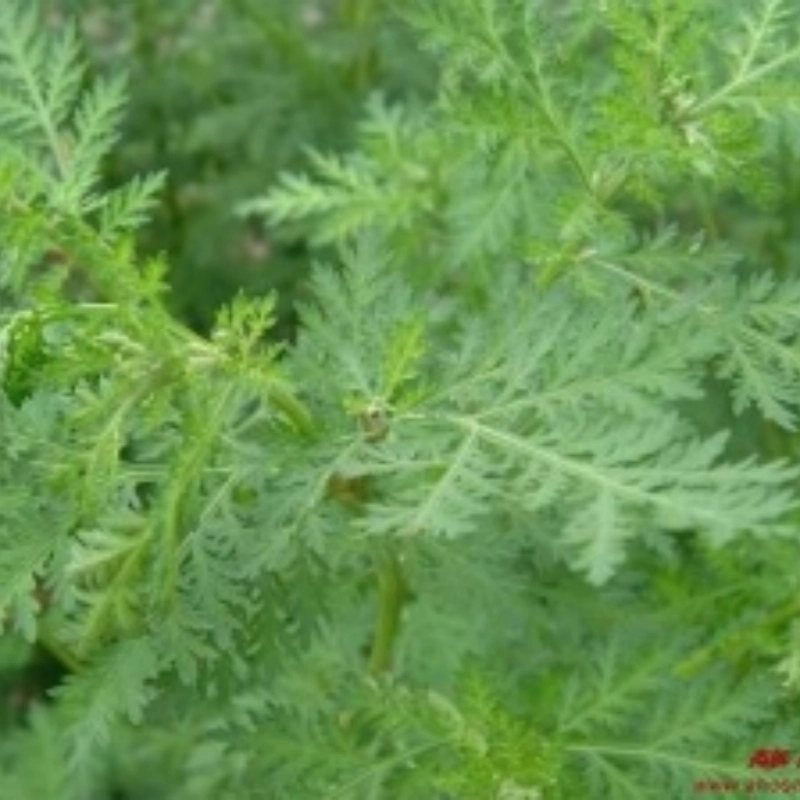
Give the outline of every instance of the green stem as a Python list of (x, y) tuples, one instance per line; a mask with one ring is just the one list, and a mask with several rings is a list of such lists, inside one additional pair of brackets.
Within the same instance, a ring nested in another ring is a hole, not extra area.
[(796, 46), (772, 59), (754, 68), (750, 68), (750, 63), (746, 64), (725, 84), (705, 99), (697, 103), (691, 110), (691, 116), (695, 118), (703, 115), (728, 102), (740, 91), (794, 61), (800, 59), (800, 46)]
[(340, 11), (340, 18), (345, 24), (354, 29), (361, 29), (367, 26), (371, 19), (374, 9), (374, 0), (342, 0)]
[(770, 631), (788, 623), (800, 614), (800, 598), (795, 596), (769, 612), (760, 620), (749, 621), (745, 630), (738, 628), (722, 640), (700, 648), (689, 655), (674, 669), (680, 677), (691, 678), (707, 667), (713, 662), (723, 658), (734, 658), (748, 652), (748, 646), (752, 647), (758, 634), (766, 631)]
[(96, 645), (107, 635), (121, 632), (113, 629), (115, 607), (124, 591), (134, 583), (149, 552), (151, 533), (147, 530), (127, 554), (121, 566), (104, 590), (103, 596), (92, 608), (87, 617), (81, 642), (79, 648), (79, 656), (86, 658)]
[(407, 589), (400, 563), (396, 555), (392, 553), (385, 558), (378, 571), (378, 613), (375, 633), (369, 658), (368, 672), (377, 679), (391, 670), (394, 646), (399, 629), (400, 618), (403, 606), (407, 598)]
[(304, 404), (294, 394), (287, 386), (276, 383), (269, 387), (268, 394), (270, 402), (283, 413), (286, 418), (290, 421), (297, 431), (307, 436), (313, 436), (316, 430), (312, 416)]
[[(276, 376), (269, 376), (265, 382), (265, 392), (267, 401), (279, 411), (290, 422), (297, 432), (309, 437), (313, 436), (317, 430), (313, 416), (304, 403), (300, 400), (287, 382)], [(198, 357), (197, 363), (215, 364), (224, 361), (225, 357), (214, 345), (177, 321), (168, 318), (165, 322), (179, 339)]]
[(359, 50), (348, 71), (349, 82), (354, 90), (359, 91), (365, 90), (371, 82), (375, 71), (377, 55), (373, 39), (373, 33), (377, 17), (377, 0), (342, 0), (339, 11), (339, 19), (342, 25), (354, 34), (359, 41)]
[(173, 607), (177, 597), (180, 566), (180, 549), (186, 534), (189, 500), (199, 484), (204, 467), (208, 464), (214, 449), (218, 442), (226, 420), (226, 408), (235, 394), (236, 386), (232, 385), (221, 392), (216, 404), (210, 409), (194, 410), (194, 415), (187, 418), (185, 433), (189, 445), (179, 453), (174, 463), (172, 477), (164, 492), (162, 526), (162, 556), (165, 562), (165, 571), (161, 586), (161, 596), (164, 608)]
[(37, 633), (37, 641), (40, 647), (47, 652), (69, 671), (74, 674), (80, 672), (82, 668), (82, 664), (76, 656), (49, 633), (45, 628), (43, 624), (40, 624)]

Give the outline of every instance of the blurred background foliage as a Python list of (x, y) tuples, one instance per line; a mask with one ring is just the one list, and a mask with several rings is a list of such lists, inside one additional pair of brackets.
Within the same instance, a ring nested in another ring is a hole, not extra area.
[[(159, 209), (139, 240), (144, 252), (168, 254), (173, 310), (197, 330), (207, 331), (219, 307), (241, 289), (248, 293), (279, 291), (284, 334), (292, 329), (291, 311), (310, 262), (310, 246), (301, 228), (287, 225), (277, 230), (236, 213), (237, 205), (265, 193), (282, 173), (303, 172), (309, 165), (308, 152), (341, 153), (356, 147), (359, 122), (370, 99), (411, 102), (428, 99), (436, 89), (435, 63), (417, 44), (415, 34), (398, 12), (404, 4), (367, 0), (133, 0), (45, 0), (50, 22), (57, 27), (77, 18), (94, 74), (115, 75), (127, 71), (130, 98), (125, 128), (106, 170), (109, 186), (147, 172), (166, 170), (168, 180)], [(748, 197), (731, 192), (723, 205), (718, 194), (688, 182), (665, 211), (664, 220), (685, 220), (688, 228), (734, 243), (759, 269), (792, 272), (800, 254), (800, 221), (796, 212), (800, 198), (800, 118), (788, 113), (777, 118), (761, 165), (745, 166)], [(571, 35), (561, 48), (585, 47), (582, 28), (571, 19), (563, 29)], [(597, 42), (598, 61), (584, 66), (584, 80), (596, 80), (602, 65), (603, 42)], [(631, 210), (644, 228), (660, 225), (650, 208)], [(574, 15), (570, 3), (551, 2), (553, 15)], [(756, 187), (751, 171), (771, 178)]]
[(169, 180), (156, 216), (140, 239), (144, 251), (168, 254), (173, 311), (200, 332), (208, 330), (219, 307), (239, 290), (249, 293), (279, 290), (282, 334), (291, 331), (291, 310), (309, 263), (306, 243), (297, 231), (273, 231), (235, 213), (236, 204), (265, 191), (281, 172), (303, 169), (309, 148), (335, 152), (351, 147), (364, 104), (376, 92), (388, 100), (423, 95), (434, 87), (431, 64), (416, 48), (410, 32), (390, 10), (390, 5), (372, 0), (320, 0), (313, 2), (274, 0), (131, 0), (121, 4), (104, 0), (49, 0), (47, 5), (53, 26), (77, 18), (94, 73), (117, 75), (122, 69), (128, 73), (130, 102), (122, 138), (108, 165), (108, 182), (113, 185), (137, 174), (165, 169)]

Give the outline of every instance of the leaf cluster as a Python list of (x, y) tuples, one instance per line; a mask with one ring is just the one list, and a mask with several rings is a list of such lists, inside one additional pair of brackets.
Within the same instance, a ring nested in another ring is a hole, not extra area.
[[(292, 342), (279, 341), (277, 298), (240, 296), (220, 308), (206, 335), (171, 313), (164, 260), (140, 254), (131, 235), (151, 207), (162, 178), (144, 177), (110, 190), (101, 181), (125, 100), (120, 81), (87, 76), (74, 32), (48, 30), (34, 6), (13, 2), (0, 7), (0, 499), (0, 669), (11, 676), (45, 649), (64, 671), (47, 703), (36, 688), (19, 701), (25, 726), (6, 713), (0, 750), (0, 796), (61, 798), (304, 798), (559, 799), (690, 797), (696, 779), (747, 779), (747, 754), (765, 742), (791, 740), (798, 670), (796, 428), (800, 394), (800, 284), (794, 270), (758, 259), (766, 251), (717, 224), (708, 208), (769, 216), (789, 182), (777, 167), (782, 126), (790, 124), (800, 55), (790, 6), (777, 0), (747, 3), (732, 18), (717, 1), (665, 3), (451, 0), (430, 4), (407, 0), (385, 30), (408, 25), (437, 66), (429, 101), (378, 99), (369, 104), (352, 151), (312, 155), (309, 175), (286, 174), (262, 197), (247, 197), (241, 175), (229, 187), (245, 212), (329, 255), (312, 269)], [(327, 85), (326, 57), (343, 69), (346, 105), (380, 74), (367, 32), (370, 3), (344, 2), (335, 8), (365, 37), (312, 60), (295, 26), (243, 0), (219, 32), (245, 38), (244, 18), (294, 67), (281, 81)], [(233, 139), (258, 119), (250, 39), (241, 63), (223, 64), (214, 81), (247, 75), (220, 119), (193, 119), (195, 143), (207, 125)], [(176, 32), (189, 4), (162, 11), (141, 0), (128, 13), (173, 15), (175, 54), (195, 59)], [(138, 55), (153, 69), (158, 55), (142, 36)]]

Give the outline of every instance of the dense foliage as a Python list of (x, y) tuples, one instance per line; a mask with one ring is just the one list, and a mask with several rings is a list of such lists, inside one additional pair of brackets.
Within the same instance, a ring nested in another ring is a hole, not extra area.
[(0, 529), (0, 797), (15, 800), (172, 799), (537, 800), (679, 798), (720, 791), (770, 795), (766, 780), (795, 780), (791, 767), (758, 774), (754, 750), (794, 745), (800, 676), (797, 427), (800, 404), (800, 280), (798, 266), (800, 16), (788, 0), (579, 0), (414, 0), (154, 2), (5, 0), (0, 6)]

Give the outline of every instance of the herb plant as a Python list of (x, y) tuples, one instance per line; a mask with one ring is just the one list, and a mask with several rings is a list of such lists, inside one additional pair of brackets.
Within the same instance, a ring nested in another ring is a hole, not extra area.
[[(0, 670), (31, 674), (43, 651), (61, 667), (47, 694), (17, 685), (0, 718), (0, 798), (86, 800), (93, 798), (420, 800), (522, 800), (693, 797), (712, 781), (755, 794), (748, 758), (757, 747), (793, 742), (800, 666), (796, 434), (800, 389), (800, 292), (791, 204), (797, 193), (798, 14), (789, 2), (473, 0), (401, 0), (373, 31), (374, 6), (365, 0), (340, 3), (363, 35), (336, 78), (345, 100), (380, 82), (379, 47), (428, 74), (428, 80), (370, 95), (349, 150), (313, 150), (306, 170), (264, 175), (265, 193), (225, 193), (231, 214), (320, 256), (307, 285), (291, 294), (299, 321), (290, 338), (276, 335), (277, 297), (250, 292), (222, 306), (208, 335), (178, 316), (167, 298), (168, 260), (136, 245), (170, 181), (159, 171), (110, 185), (128, 91), (119, 76), (88, 75), (75, 29), (49, 26), (36, 3), (8, 0), (0, 6), (0, 610)], [(296, 45), (289, 22), (264, 15), (274, 47)]]

